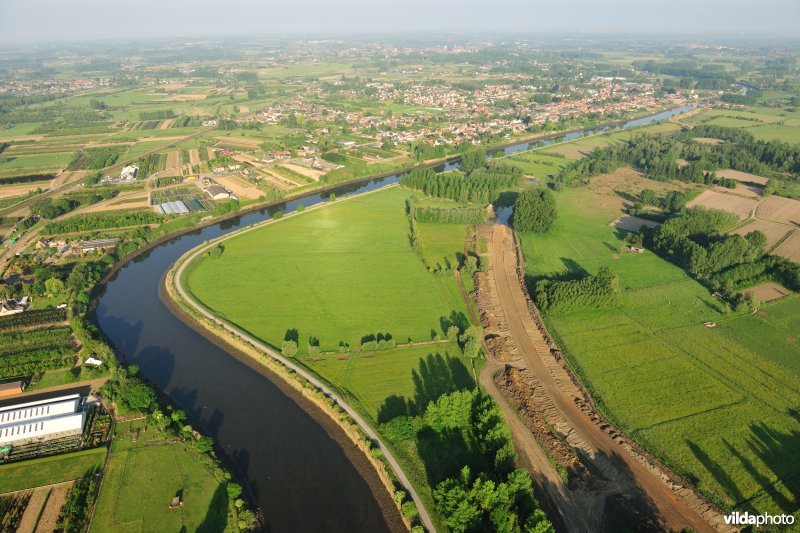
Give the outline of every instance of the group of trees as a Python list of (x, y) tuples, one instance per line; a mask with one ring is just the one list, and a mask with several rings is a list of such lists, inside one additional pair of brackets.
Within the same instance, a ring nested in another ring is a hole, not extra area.
[(440, 173), (428, 168), (424, 169), (416, 169), (402, 176), (400, 182), (403, 186), (420, 191), (429, 196), (440, 198), (448, 198), (463, 202), (471, 202), (485, 204), (494, 201), (501, 190), (513, 188), (522, 182), (522, 173), (517, 167), (502, 167), (498, 166), (490, 168), (482, 167), (474, 169), (467, 173), (457, 170)]
[(576, 280), (557, 280), (543, 279), (538, 281), (535, 286), (534, 295), (537, 306), (543, 311), (552, 313), (559, 312), (568, 312), (585, 309), (605, 307), (614, 303), (619, 289), (619, 280), (608, 267), (601, 267), (596, 276), (588, 275)]
[(519, 232), (547, 233), (552, 227), (556, 219), (557, 214), (554, 195), (548, 189), (540, 188), (531, 188), (520, 193), (515, 201), (512, 218), (512, 223), (515, 229)]
[[(743, 130), (716, 126), (700, 125), (690, 130), (682, 131), (673, 138), (649, 134), (638, 134), (626, 141), (595, 150), (588, 156), (566, 165), (554, 179), (555, 186), (569, 185), (575, 182), (585, 182), (589, 177), (613, 171), (622, 166), (631, 166), (641, 171), (649, 178), (661, 181), (678, 180), (687, 182), (709, 184), (719, 182), (713, 172), (718, 169), (729, 168), (770, 177), (777, 173), (800, 173), (800, 146), (776, 141), (755, 140), (751, 134)], [(725, 141), (717, 144), (688, 142), (697, 137), (712, 137)], [(679, 165), (679, 159), (684, 159), (687, 164)]]
[(74, 210), (81, 206), (94, 204), (102, 200), (109, 199), (116, 195), (118, 191), (110, 188), (103, 188), (55, 198), (46, 198), (39, 200), (32, 204), (30, 209), (31, 214), (38, 215), (46, 219), (53, 219)]
[(90, 148), (80, 150), (75, 153), (71, 161), (67, 166), (67, 170), (99, 170), (113, 165), (118, 159), (125, 147), (107, 146), (106, 147)]
[[(434, 502), (448, 529), (454, 532), (487, 531), (531, 532), (544, 533), (555, 531), (532, 497), (532, 481), (524, 470), (514, 469), (514, 450), (508, 429), (505, 425), (497, 404), (487, 395), (476, 389), (446, 393), (430, 403), (422, 416), (418, 437), (423, 454), (437, 454), (427, 459), (437, 463), (431, 467), (434, 479), (439, 478), (433, 490)], [(432, 448), (442, 444), (438, 451)]]
[(697, 207), (684, 210), (657, 228), (646, 232), (643, 239), (655, 252), (684, 268), (692, 276), (713, 289), (723, 291), (736, 304), (734, 291), (740, 287), (767, 280), (775, 281), (795, 290), (800, 290), (800, 265), (781, 257), (765, 254), (766, 237), (758, 230), (744, 235), (728, 235), (724, 232), (737, 223), (738, 219), (731, 213)]
[(164, 120), (173, 118), (177, 117), (174, 111), (170, 109), (166, 110), (160, 110), (144, 111), (139, 113), (140, 120), (144, 121), (155, 120)]
[(109, 229), (150, 224), (159, 224), (169, 217), (169, 215), (162, 215), (149, 211), (130, 211), (132, 212), (109, 213), (89, 213), (75, 216), (65, 220), (48, 222), (45, 228), (46, 234), (58, 234)]

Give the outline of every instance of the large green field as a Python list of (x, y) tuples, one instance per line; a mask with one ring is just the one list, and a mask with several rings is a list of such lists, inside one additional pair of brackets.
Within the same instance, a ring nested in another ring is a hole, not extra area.
[(78, 479), (102, 467), (106, 456), (107, 448), (101, 447), (70, 453), (4, 465), (0, 466), (0, 493), (20, 490)]
[(297, 330), (302, 354), (310, 337), (318, 337), (322, 350), (334, 350), (343, 341), (356, 348), (364, 336), (381, 333), (391, 335), (397, 343), (431, 340), (432, 332), (442, 335), (440, 320), (454, 312), (464, 312), (464, 304), (457, 296), (452, 276), (437, 277), (428, 272), (420, 259), (410, 248), (404, 204), (408, 192), (395, 188), (310, 211), (225, 241), (223, 255), (202, 260), (187, 275), (188, 288), (200, 302), (257, 337), (279, 348), (289, 330)]
[[(228, 497), (224, 484), (218, 481), (196, 456), (196, 452), (189, 451), (182, 443), (142, 446), (113, 451), (97, 502), (91, 525), (91, 531), (139, 532), (144, 531), (201, 531), (216, 532), (232, 530), (228, 522)], [(175, 495), (180, 495), (186, 506), (180, 509), (170, 510), (168, 506)]]
[[(559, 219), (553, 232), (545, 237), (525, 235), (521, 239), (526, 262), (526, 272), (533, 278), (563, 274), (596, 273), (600, 266), (610, 266), (619, 277), (622, 291), (616, 307), (547, 316), (551, 331), (607, 416), (633, 438), (693, 482), (714, 501), (726, 508), (794, 512), (800, 500), (800, 414), (800, 348), (797, 343), (797, 321), (800, 316), (800, 298), (790, 297), (761, 310), (759, 315), (726, 314), (717, 300), (679, 268), (648, 251), (641, 255), (621, 252), (622, 236), (607, 224), (620, 213), (608, 196), (584, 190), (570, 190), (557, 194)], [(719, 323), (715, 329), (704, 327), (705, 320)]]

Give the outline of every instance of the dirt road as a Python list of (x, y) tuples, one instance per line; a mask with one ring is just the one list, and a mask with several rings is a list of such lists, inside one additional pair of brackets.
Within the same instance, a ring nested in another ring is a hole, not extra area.
[[(563, 379), (554, 377), (553, 365), (544, 363), (546, 358), (552, 358), (549, 347), (530, 314), (517, 272), (517, 262), (511, 229), (497, 224), (493, 230), (490, 252), (492, 269), (496, 282), (498, 295), (510, 333), (519, 350), (520, 362), (534, 374), (560, 417), (566, 424), (566, 440), (606, 479), (617, 482), (630, 480), (630, 484), (654, 510), (660, 526), (667, 529), (691, 528), (699, 532), (724, 529), (718, 522), (714, 528), (707, 519), (718, 521), (708, 510), (701, 507), (699, 499), (686, 495), (688, 500), (697, 504), (692, 508), (681, 498), (654, 472), (647, 468), (613, 438), (597, 426), (576, 404), (577, 387)], [(697, 511), (707, 513), (705, 520)]]

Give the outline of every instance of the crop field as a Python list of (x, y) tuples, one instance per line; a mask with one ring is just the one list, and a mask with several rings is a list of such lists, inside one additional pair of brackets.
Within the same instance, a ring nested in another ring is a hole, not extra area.
[(791, 294), (791, 291), (775, 283), (767, 282), (768, 283), (763, 283), (742, 291), (743, 292), (752, 294), (757, 301), (763, 303), (768, 303), (788, 295)]
[[(799, 502), (800, 449), (794, 444), (800, 431), (800, 419), (795, 411), (800, 404), (800, 354), (796, 326), (800, 310), (800, 298), (791, 295), (761, 309), (757, 315), (739, 315), (727, 312), (716, 298), (679, 268), (648, 251), (643, 254), (619, 254), (623, 236), (607, 225), (614, 212), (601, 195), (584, 190), (569, 190), (557, 194), (559, 217), (553, 232), (545, 236), (522, 235), (522, 242), (527, 274), (533, 278), (568, 273), (596, 272), (600, 266), (610, 266), (619, 278), (622, 291), (614, 307), (548, 315), (546, 319), (562, 350), (606, 415), (623, 431), (697, 486), (711, 499), (725, 508), (792, 512)], [(715, 329), (704, 326), (705, 321), (717, 323)]]
[(760, 185), (766, 185), (768, 179), (764, 177), (753, 174), (730, 169), (717, 170), (715, 173), (717, 177), (731, 179), (742, 182), (749, 183), (754, 183)]
[(756, 214), (758, 218), (765, 219), (791, 225), (800, 226), (800, 200), (784, 198), (777, 196), (770, 196), (759, 205)]
[(687, 203), (687, 207), (691, 207), (700, 206), (711, 209), (717, 209), (727, 211), (736, 215), (742, 220), (748, 218), (758, 204), (758, 200), (750, 198), (745, 198), (740, 196), (712, 190), (706, 190), (693, 200)]
[(778, 245), (773, 251), (773, 253), (787, 258), (796, 262), (800, 262), (800, 230), (794, 230), (791, 235), (781, 242)]
[(545, 178), (549, 175), (558, 173), (559, 170), (571, 160), (561, 157), (555, 157), (544, 153), (540, 151), (529, 151), (502, 158), (499, 160), (517, 166), (522, 169), (525, 174), (541, 179)]
[(769, 250), (793, 229), (791, 226), (783, 224), (757, 219), (729, 232), (733, 234), (745, 235), (750, 232), (755, 231), (761, 231), (767, 238), (766, 250)]
[(70, 328), (66, 328), (46, 329), (0, 334), (0, 379), (29, 375), (38, 372), (74, 366), (76, 349), (73, 341)]
[[(163, 444), (137, 447), (125, 450), (115, 450), (112, 454), (96, 505), (90, 531), (178, 531), (184, 529), (191, 531), (227, 531), (228, 496), (223, 485), (181, 444)], [(168, 506), (175, 494), (180, 494), (186, 504), (183, 508), (170, 510)]]
[(82, 478), (89, 472), (102, 467), (107, 453), (106, 447), (99, 447), (66, 454), (57, 455), (15, 463), (0, 465), (0, 493), (15, 491)]
[(309, 336), (319, 338), (321, 350), (336, 350), (341, 340), (356, 348), (364, 336), (381, 333), (390, 334), (397, 343), (430, 340), (432, 331), (443, 335), (440, 319), (465, 310), (451, 277), (438, 278), (428, 272), (420, 259), (410, 248), (404, 204), (407, 192), (395, 188), (363, 197), (345, 201), (293, 217), (225, 241), (223, 254), (200, 261), (187, 275), (187, 286), (199, 301), (252, 334), (279, 348), (288, 330), (297, 330), (301, 354), (305, 351)]

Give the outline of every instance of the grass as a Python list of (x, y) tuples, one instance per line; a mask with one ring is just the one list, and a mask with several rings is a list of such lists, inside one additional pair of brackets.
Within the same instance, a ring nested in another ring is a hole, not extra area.
[[(224, 485), (216, 479), (191, 451), (181, 444), (160, 444), (112, 452), (89, 531), (229, 531), (234, 526), (228, 525), (228, 497)], [(177, 494), (186, 503), (182, 509), (169, 510), (168, 505)]]
[[(543, 237), (524, 234), (521, 240), (530, 278), (595, 273), (600, 266), (610, 266), (619, 277), (621, 292), (616, 307), (547, 316), (547, 322), (565, 354), (605, 414), (626, 433), (696, 485), (715, 503), (727, 509), (794, 512), (800, 499), (800, 418), (796, 410), (800, 404), (800, 348), (797, 343), (796, 325), (800, 310), (800, 298), (790, 297), (764, 309), (764, 316), (727, 314), (720, 302), (679, 268), (648, 251), (641, 255), (619, 253), (622, 235), (606, 225), (619, 213), (609, 196), (585, 190), (570, 190), (557, 194), (559, 219), (552, 233)], [(705, 320), (719, 323), (715, 329), (704, 327)]]
[(0, 493), (20, 490), (78, 479), (82, 477), (92, 470), (102, 467), (104, 462), (107, 450), (101, 447), (70, 453), (4, 465), (0, 466)]
[(440, 319), (455, 312), (465, 312), (464, 305), (445, 284), (428, 272), (408, 243), (408, 224), (404, 210), (405, 191), (395, 188), (363, 197), (338, 203), (226, 240), (222, 256), (203, 260), (187, 274), (187, 286), (198, 300), (252, 334), (275, 346), (281, 346), (288, 329), (299, 331), (301, 352), (306, 349), (308, 336), (318, 337), (322, 350), (334, 350), (342, 340), (356, 348), (365, 334), (390, 333), (397, 342), (430, 340), (432, 330), (441, 332)]

